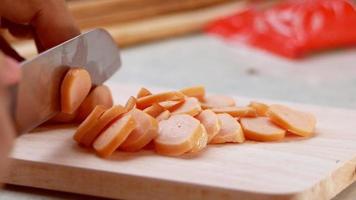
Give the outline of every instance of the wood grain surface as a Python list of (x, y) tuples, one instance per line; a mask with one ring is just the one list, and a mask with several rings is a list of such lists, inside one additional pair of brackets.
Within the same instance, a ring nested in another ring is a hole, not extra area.
[[(356, 111), (296, 104), (287, 104), (296, 108), (314, 113), (318, 120), (316, 135), (309, 139), (305, 139), (291, 136), (280, 142), (261, 143), (255, 142), (247, 142), (243, 144), (211, 145), (203, 152), (197, 156), (169, 157), (160, 156), (149, 150), (133, 153), (117, 152), (108, 159), (102, 159), (98, 157), (90, 150), (79, 147), (71, 138), (75, 128), (66, 126), (40, 129), (36, 132), (22, 136), (17, 142), (12, 154), (13, 166), (10, 174), (6, 179), (7, 183), (114, 198), (133, 199), (259, 199), (291, 199), (296, 200), (316, 199), (320, 200), (330, 199), (356, 180)], [(134, 88), (127, 86), (111, 85), (115, 100), (122, 103), (131, 95), (135, 94), (139, 88)], [(240, 105), (249, 100), (241, 97), (236, 97)]]
[(70, 2), (68, 5), (71, 12), (82, 29), (86, 29), (100, 26), (118, 24), (130, 21), (147, 19), (154, 16), (178, 12), (193, 10), (206, 7), (220, 4), (226, 2), (233, 1), (231, 0), (182, 0), (178, 1), (174, 0), (107, 0), (95, 1), (97, 0), (86, 1)]

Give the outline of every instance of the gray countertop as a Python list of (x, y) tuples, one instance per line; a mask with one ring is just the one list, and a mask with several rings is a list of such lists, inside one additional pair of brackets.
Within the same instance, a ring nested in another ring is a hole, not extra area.
[[(206, 86), (208, 91), (218, 93), (236, 94), (242, 96), (257, 97), (291, 101), (328, 106), (356, 109), (356, 49), (340, 50), (318, 54), (299, 61), (293, 61), (273, 56), (264, 52), (241, 46), (228, 45), (221, 40), (213, 37), (199, 35), (195, 35), (127, 49), (122, 51), (123, 67), (109, 82), (149, 86), (155, 86), (169, 88), (179, 88), (191, 85), (201, 84)], [(0, 199), (18, 200), (53, 199), (97, 199), (97, 198), (59, 192), (15, 186), (7, 186), (0, 194)], [(350, 200), (356, 198), (356, 182), (334, 199), (335, 200)]]

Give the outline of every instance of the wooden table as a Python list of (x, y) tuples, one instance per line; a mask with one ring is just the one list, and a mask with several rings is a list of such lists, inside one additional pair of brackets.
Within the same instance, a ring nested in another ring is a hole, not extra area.
[[(356, 50), (346, 50), (321, 54), (301, 61), (295, 62), (274, 57), (262, 52), (241, 47), (237, 48), (227, 45), (218, 39), (200, 35), (192, 36), (124, 50), (122, 53), (124, 68), (112, 78), (111, 82), (140, 85), (151, 85), (161, 87), (179, 88), (187, 85), (200, 84), (206, 85), (209, 91), (223, 93), (232, 93), (244, 96), (258, 97), (330, 106), (356, 109), (356, 65)], [(88, 198), (78, 195), (70, 194), (27, 188), (10, 186), (0, 193), (0, 199), (71, 199)], [(336, 197), (335, 200), (352, 200), (356, 194), (356, 185), (354, 184), (345, 191)], [(203, 69), (207, 73), (203, 76), (198, 73)]]

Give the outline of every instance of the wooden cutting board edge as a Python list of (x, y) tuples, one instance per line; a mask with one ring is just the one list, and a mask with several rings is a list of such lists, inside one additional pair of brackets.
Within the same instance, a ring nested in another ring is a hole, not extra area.
[[(230, 189), (213, 187), (199, 184), (181, 183), (174, 181), (151, 178), (152, 177), (140, 177), (124, 174), (118, 174), (110, 172), (98, 170), (88, 169), (77, 167), (69, 167), (62, 165), (58, 165), (29, 161), (18, 159), (13, 159), (12, 167), (14, 170), (5, 178), (5, 182), (9, 184), (33, 187), (52, 190), (110, 198), (131, 199), (152, 199), (163, 200), (168, 199), (208, 199), (235, 199), (237, 198), (242, 199), (257, 200), (261, 199), (266, 200), (282, 200), (289, 199), (298, 200), (313, 197), (309, 195), (304, 195), (304, 192), (301, 193), (279, 194), (255, 193), (254, 191), (239, 191)], [(61, 173), (62, 179), (52, 179), (50, 175), (54, 173)], [(87, 181), (96, 182), (93, 186), (95, 187), (95, 193), (92, 187), (81, 187), (87, 185)], [(34, 179), (26, 176), (28, 169), (31, 169), (31, 174), (39, 178)], [(114, 186), (110, 183), (114, 181), (119, 183), (119, 187)], [(147, 187), (151, 187), (150, 195), (147, 194)], [(170, 196), (173, 192), (177, 196)], [(81, 174), (79, 178), (77, 174)]]
[[(319, 181), (306, 190), (283, 194), (261, 193), (256, 193), (253, 191), (241, 191), (222, 188), (212, 187), (200, 184), (181, 183), (174, 181), (158, 179), (148, 177), (120, 174), (98, 170), (88, 169), (77, 167), (68, 167), (64, 165), (58, 165), (15, 159), (12, 160), (12, 170), (10, 174), (5, 178), (5, 182), (9, 184), (28, 186), (34, 186), (45, 189), (84, 194), (111, 198), (138, 199), (152, 198), (157, 199), (167, 199), (167, 195), (174, 193), (178, 195), (168, 199), (235, 199), (237, 196), (242, 199), (262, 199), (267, 200), (271, 199), (282, 200), (300, 200), (313, 199), (318, 200), (331, 199), (351, 184), (356, 181), (356, 157), (344, 163), (340, 163), (337, 170), (330, 174), (324, 179)], [(51, 179), (51, 173), (60, 173), (61, 179)], [(27, 170), (31, 170), (31, 174), (35, 175), (36, 179), (26, 176)], [(94, 187), (82, 187), (88, 181), (97, 182), (89, 185)], [(111, 186), (112, 181), (117, 182), (121, 188)], [(147, 195), (148, 187), (151, 187), (150, 195)], [(114, 179), (109, 182), (108, 179)], [(92, 190), (95, 186), (95, 192)], [(173, 187), (175, 191), (171, 191)], [(189, 193), (189, 196), (184, 195)]]
[(319, 181), (314, 184), (309, 188), (303, 191), (298, 192), (293, 199), (301, 200), (310, 199), (320, 200), (331, 199), (349, 186), (356, 181), (356, 155), (352, 159), (337, 166), (339, 167), (331, 173), (325, 178)]

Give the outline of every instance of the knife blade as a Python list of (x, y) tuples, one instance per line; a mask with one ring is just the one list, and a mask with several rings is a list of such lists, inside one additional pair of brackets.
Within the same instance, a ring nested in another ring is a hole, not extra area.
[(29, 131), (48, 120), (60, 111), (60, 84), (67, 70), (72, 67), (82, 67), (86, 69), (91, 76), (92, 81), (94, 85), (100, 85), (114, 74), (121, 66), (121, 61), (118, 47), (108, 32), (102, 29), (96, 29), (80, 35), (63, 43), (40, 54), (36, 57), (30, 60), (21, 63), (22, 80), (10, 90), (12, 94), (12, 104), (10, 109), (16, 129), (20, 135)]

